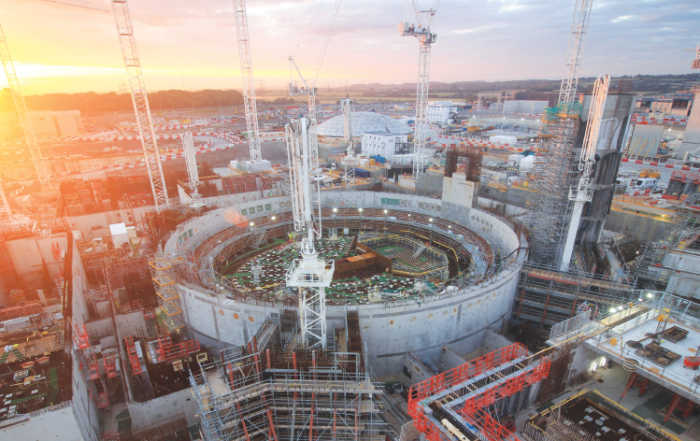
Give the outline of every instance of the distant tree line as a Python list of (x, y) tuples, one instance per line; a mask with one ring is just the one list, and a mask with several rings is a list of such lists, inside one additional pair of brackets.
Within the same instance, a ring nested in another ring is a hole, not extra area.
[[(86, 115), (110, 112), (131, 111), (132, 107), (130, 95), (126, 93), (100, 93), (88, 92), (69, 94), (61, 93), (30, 96), (26, 97), (27, 107), (32, 110), (80, 110), (82, 114)], [(204, 90), (198, 91), (167, 90), (149, 93), (149, 101), (152, 110), (166, 110), (184, 108), (217, 107), (238, 105), (243, 103), (241, 92), (233, 90)], [(13, 107), (11, 96), (8, 89), (4, 89), (0, 95), (0, 108), (11, 111)]]

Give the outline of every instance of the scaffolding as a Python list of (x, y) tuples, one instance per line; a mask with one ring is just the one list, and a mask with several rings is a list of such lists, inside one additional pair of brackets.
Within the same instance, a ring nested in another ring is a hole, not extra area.
[(453, 439), (473, 439), (470, 434), (483, 441), (519, 440), (512, 431), (498, 421), (513, 407), (517, 408), (527, 403), (530, 391), (526, 389), (548, 377), (552, 363), (549, 357), (538, 354), (530, 356), (526, 348), (517, 342), (496, 350), (411, 386), (408, 397), (408, 413), (412, 416), (416, 429), (423, 434), (428, 441), (445, 441)]
[[(372, 382), (365, 368), (361, 352), (333, 352), (309, 350), (283, 352), (279, 345), (279, 325), (268, 320), (247, 346), (223, 351), (217, 360), (200, 363), (190, 371), (189, 379), (199, 409), (201, 437), (206, 441), (240, 441), (263, 440), (289, 441), (301, 439), (351, 441), (367, 440), (384, 441), (390, 429), (383, 418), (380, 404), (383, 392), (380, 384)], [(348, 346), (349, 350), (362, 345), (359, 337), (350, 328)]]
[(572, 208), (569, 198), (569, 191), (579, 173), (577, 166), (577, 151), (575, 147), (579, 130), (581, 105), (571, 103), (565, 106), (558, 106), (547, 109), (544, 118), (544, 134), (543, 143), (536, 157), (535, 164), (535, 173), (537, 177), (535, 203), (531, 213), (531, 256), (536, 262), (550, 264), (554, 262), (558, 267), (561, 257), (562, 247)]
[(382, 391), (378, 385), (370, 381), (361, 368), (359, 353), (326, 353), (313, 351), (301, 353), (275, 354), (274, 358), (269, 349), (264, 352), (243, 353), (230, 356), (224, 355), (220, 361), (201, 366), (201, 373), (190, 375), (191, 385), (200, 408), (201, 430), (204, 441), (222, 440), (226, 441), (267, 439), (284, 440), (306, 439), (325, 440), (384, 440), (386, 429), (377, 400)]
[(176, 277), (175, 272), (174, 265), (178, 263), (182, 262), (183, 258), (170, 258), (159, 256), (149, 263), (151, 268), (152, 278), (156, 294), (160, 305), (156, 311), (157, 315), (165, 325), (169, 332), (180, 332), (185, 325), (182, 308), (181, 307), (179, 295), (175, 286)]

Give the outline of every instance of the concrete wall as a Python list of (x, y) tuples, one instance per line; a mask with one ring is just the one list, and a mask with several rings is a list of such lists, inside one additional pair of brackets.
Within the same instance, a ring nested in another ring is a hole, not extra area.
[(165, 425), (170, 422), (183, 418), (184, 420), (186, 411), (190, 407), (186, 404), (193, 400), (192, 391), (188, 388), (182, 390), (141, 403), (135, 402), (129, 402), (128, 406), (132, 427), (131, 425), (132, 432), (137, 432), (156, 427)]
[[(143, 337), (147, 336), (147, 331), (143, 311), (135, 311), (125, 314), (117, 315), (116, 318), (119, 334), (123, 338), (129, 336), (134, 336)], [(98, 340), (105, 337), (114, 335), (113, 324), (110, 316), (98, 320), (94, 320), (86, 324), (86, 328), (91, 340)]]
[(440, 368), (441, 372), (454, 368), (463, 364), (468, 360), (463, 357), (457, 353), (449, 347), (446, 346), (441, 348), (441, 351), (438, 360), (438, 364)]
[[(400, 368), (406, 352), (421, 352), (437, 359), (441, 347), (449, 344), (457, 352), (466, 353), (475, 349), (482, 341), (484, 328), (498, 328), (509, 317), (523, 256), (518, 260), (512, 261), (498, 273), (478, 284), (450, 291), (440, 296), (426, 298), (422, 301), (412, 301), (378, 304), (343, 306), (328, 306), (327, 317), (329, 329), (344, 327), (347, 310), (358, 310), (362, 337), (367, 346), (369, 358), (377, 375), (385, 375)], [(284, 306), (279, 304), (250, 304), (235, 301), (203, 287), (180, 283), (178, 287), (186, 320), (203, 344), (215, 345), (218, 341), (236, 345), (246, 344), (270, 314), (279, 314)], [(323, 206), (378, 208), (410, 211), (438, 217), (466, 226), (486, 240), (496, 252), (503, 256), (520, 247), (520, 241), (509, 225), (492, 215), (481, 211), (428, 198), (390, 193), (360, 192), (323, 192), (322, 199)], [(226, 218), (246, 210), (249, 216), (261, 216), (288, 210), (289, 199), (273, 198), (262, 201), (244, 203), (239, 206), (208, 213), (202, 218), (191, 220), (181, 225), (166, 244), (166, 252), (172, 254), (183, 253), (231, 224)], [(270, 210), (257, 211), (250, 215), (250, 207), (270, 204)]]
[(676, 250), (666, 255), (663, 261), (663, 265), (673, 269), (669, 278), (666, 291), (681, 296), (700, 299), (700, 273), (698, 269), (700, 266), (700, 254), (692, 252)]
[(545, 108), (548, 107), (548, 101), (532, 100), (506, 100), (503, 104), (503, 112), (507, 114), (510, 113), (515, 113), (540, 114), (544, 113)]
[(0, 422), (0, 439), (11, 441), (30, 440), (73, 441), (83, 441), (78, 424), (71, 410), (70, 401), (61, 405), (45, 408), (29, 415), (20, 417), (13, 419)]
[(64, 265), (63, 258), (65, 254), (67, 244), (65, 235), (56, 235), (49, 237), (31, 237), (7, 241), (5, 245), (20, 282), (33, 288), (41, 287), (45, 279), (44, 263), (50, 279), (55, 280), (62, 276)]
[(494, 351), (501, 348), (512, 344), (513, 342), (508, 339), (504, 336), (496, 332), (491, 329), (486, 329), (484, 334), (483, 341), (481, 345), (485, 353)]
[(74, 324), (81, 325), (85, 323), (89, 318), (89, 314), (87, 304), (87, 279), (84, 267), (75, 241), (72, 241), (72, 262), (71, 266), (72, 276), (72, 319)]
[[(100, 424), (98, 410), (95, 403), (89, 396), (86, 380), (78, 362), (72, 362), (72, 409), (84, 441), (98, 441), (100, 434)], [(72, 280), (72, 296), (71, 313), (74, 329), (82, 325), (89, 319), (86, 299), (87, 293), (87, 285), (86, 276), (76, 244), (72, 240), (72, 258), (71, 262)], [(76, 348), (71, 344), (73, 360), (77, 360)]]
[(686, 128), (684, 132), (683, 142), (675, 156), (683, 158), (689, 154), (693, 154), (697, 155), (700, 151), (700, 87), (696, 87), (694, 90), (694, 95), (692, 109), (687, 121)]
[[(154, 208), (151, 206), (145, 206), (132, 209), (125, 209), (75, 216), (67, 217), (68, 223), (73, 231), (80, 231), (83, 237), (89, 239), (96, 235), (109, 235), (108, 225), (126, 221), (129, 215), (133, 213), (135, 223), (140, 224), (145, 224), (144, 217), (147, 213), (152, 212)], [(203, 203), (208, 206), (223, 207), (240, 204), (247, 201), (253, 201), (258, 200), (262, 197), (273, 197), (279, 192), (271, 188), (270, 190), (256, 191), (203, 198)]]

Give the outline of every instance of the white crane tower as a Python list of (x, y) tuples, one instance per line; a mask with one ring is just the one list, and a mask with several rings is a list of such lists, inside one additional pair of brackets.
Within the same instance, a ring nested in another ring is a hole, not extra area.
[(569, 194), (569, 199), (574, 205), (569, 223), (560, 266), (560, 271), (568, 271), (585, 203), (593, 200), (593, 179), (598, 138), (610, 82), (610, 75), (605, 75), (596, 80), (593, 89), (586, 128), (577, 168), (580, 174), (576, 187), (571, 187)]
[(578, 82), (577, 70), (581, 55), (582, 49), (582, 41), (587, 25), (593, 4), (593, 0), (575, 0), (571, 31), (571, 35), (569, 41), (567, 65), (568, 70), (567, 74), (561, 83), (558, 99), (558, 105), (565, 107), (575, 102)]
[[(309, 85), (295, 61), (293, 57), (289, 55), (290, 71), (289, 96), (307, 95), (307, 99), (309, 126), (308, 130), (309, 136), (309, 147), (312, 164), (311, 168), (318, 176), (316, 177), (317, 195), (316, 204), (317, 202), (319, 229), (321, 224), (320, 175), (320, 170), (318, 146), (318, 140), (316, 132), (317, 124), (316, 89), (315, 85)], [(301, 82), (301, 86), (297, 85), (293, 78), (292, 69), (296, 72)]]
[(46, 159), (42, 157), (41, 151), (33, 129), (20, 83), (15, 68), (3, 29), (0, 25), (0, 58), (2, 62), (6, 78), (17, 116), (18, 122), (22, 130), (26, 146), (39, 183), (44, 187), (50, 182), (50, 170)]
[(347, 185), (354, 182), (355, 175), (354, 171), (359, 162), (355, 154), (354, 146), (352, 136), (352, 100), (349, 98), (340, 99), (340, 104), (344, 119), (344, 141), (346, 144), (346, 153), (343, 159), (345, 185)]
[(246, 5), (246, 0), (233, 0), (234, 11), (235, 15), (235, 23), (243, 85), (243, 96), (246, 126), (249, 148), (249, 160), (246, 164), (248, 171), (260, 171), (270, 169), (270, 163), (262, 158), (255, 88), (254, 81), (248, 24)]
[(141, 65), (135, 39), (127, 0), (112, 0), (111, 4), (122, 53), (124, 65), (131, 94), (135, 117), (144, 155), (145, 163), (153, 195), (155, 210), (159, 212), (168, 205), (168, 195), (158, 146), (153, 125), (148, 96), (144, 83)]
[(295, 231), (301, 234), (300, 251), (300, 258), (292, 262), (286, 276), (286, 286), (298, 289), (300, 330), (302, 342), (305, 347), (326, 349), (326, 300), (325, 289), (331, 285), (334, 269), (334, 261), (327, 262), (318, 256), (315, 246), (315, 241), (321, 238), (320, 213), (318, 219), (314, 219), (312, 175), (317, 176), (317, 170), (314, 170), (314, 156), (312, 139), (316, 136), (315, 127), (309, 119), (302, 118), (289, 122), (285, 129), (290, 175), (292, 207)]
[(354, 152), (352, 136), (352, 124), (351, 120), (352, 108), (352, 100), (349, 98), (345, 98), (340, 100), (341, 108), (343, 113), (344, 119), (344, 141), (346, 144), (346, 156), (354, 156)]
[(402, 36), (411, 36), (417, 38), (419, 43), (418, 74), (415, 123), (414, 132), (414, 149), (413, 174), (416, 179), (423, 171), (424, 165), (424, 152), (428, 130), (427, 111), (429, 91), (429, 78), (431, 45), (436, 42), (437, 34), (433, 33), (430, 28), (432, 19), (436, 12), (433, 8), (422, 10), (416, 9), (415, 0), (412, 4), (415, 15), (415, 23), (401, 23), (399, 29)]
[[(316, 89), (315, 85), (309, 85), (300, 70), (293, 57), (289, 55), (290, 71), (291, 76), (289, 86), (289, 96), (297, 96), (306, 95), (307, 97), (308, 115), (312, 125), (317, 125), (316, 98)], [(294, 81), (291, 71), (295, 71), (301, 82), (301, 86), (297, 85), (296, 81)]]
[(199, 196), (198, 188), (200, 183), (197, 163), (196, 158), (196, 150), (194, 144), (193, 135), (190, 129), (182, 134), (183, 154), (185, 161), (186, 169), (188, 176), (189, 185), (192, 197), (195, 202), (199, 202), (200, 194)]

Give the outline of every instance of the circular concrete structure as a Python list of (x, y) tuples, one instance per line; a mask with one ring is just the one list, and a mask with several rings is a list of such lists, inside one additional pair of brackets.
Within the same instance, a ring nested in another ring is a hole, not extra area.
[[(392, 297), (390, 301), (329, 302), (327, 310), (329, 333), (335, 328), (344, 327), (348, 310), (358, 311), (362, 338), (376, 373), (383, 375), (399, 369), (401, 360), (407, 352), (438, 351), (446, 344), (463, 353), (476, 349), (486, 328), (498, 329), (510, 315), (519, 274), (526, 254), (520, 238), (506, 221), (486, 212), (415, 195), (358, 191), (323, 191), (322, 196), (324, 234), (341, 235), (346, 231), (381, 229), (392, 231), (414, 231), (420, 238), (428, 233), (433, 241), (445, 244), (466, 260), (467, 264), (443, 284), (423, 295)], [(278, 317), (285, 310), (297, 308), (296, 302), (287, 296), (273, 297), (239, 289), (226, 282), (214, 269), (218, 259), (255, 247), (266, 237), (279, 237), (291, 229), (290, 198), (280, 197), (240, 202), (231, 207), (216, 209), (181, 224), (168, 240), (164, 249), (167, 255), (184, 257), (187, 263), (177, 273), (177, 286), (187, 325), (205, 345), (231, 344), (240, 345), (246, 344), (269, 316)]]

